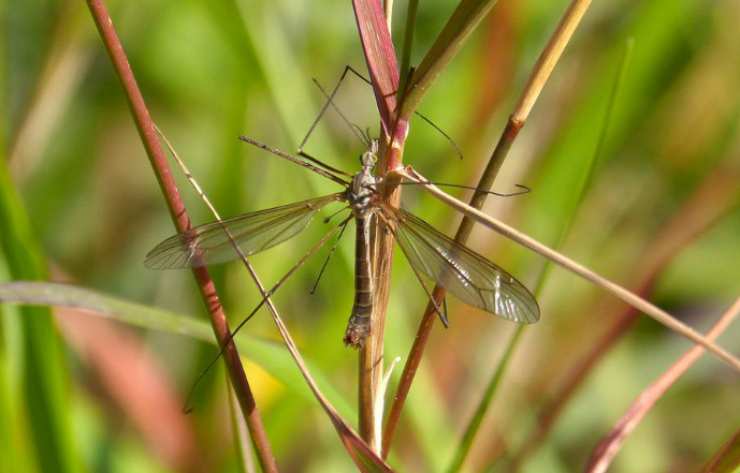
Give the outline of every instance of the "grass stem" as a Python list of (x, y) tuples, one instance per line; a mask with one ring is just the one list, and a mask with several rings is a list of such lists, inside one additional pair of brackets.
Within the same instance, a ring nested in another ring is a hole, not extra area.
[[(483, 190), (490, 189), (511, 147), (519, 132), (526, 122), (533, 105), (539, 96), (545, 83), (589, 5), (591, 0), (573, 0), (534, 67), (529, 80), (492, 153), (476, 188)], [(432, 292), (434, 303), (430, 302), (427, 306), (421, 320), (415, 339), (404, 367), (398, 387), (392, 403), (386, 424), (383, 440), (383, 458), (387, 456), (406, 399), (420, 362), (435, 319), (435, 304), (440, 304), (446, 293), (444, 288), (436, 286)], [(474, 221), (465, 215), (455, 236), (455, 242), (464, 243), (470, 235)], [(470, 201), (470, 206), (477, 209), (482, 208), (487, 195), (483, 192), (475, 192)], [(470, 22), (478, 22), (492, 5), (492, 3), (471, 16)], [(466, 29), (462, 28), (458, 33), (463, 37), (467, 36)], [(453, 18), (447, 24), (453, 24)]]
[[(106, 49), (124, 89), (135, 123), (160, 186), (175, 226), (180, 233), (190, 228), (190, 220), (177, 188), (164, 151), (159, 142), (156, 130), (127, 58), (103, 0), (88, 0), (88, 6)], [(202, 297), (210, 315), (212, 327), (222, 349), (232, 385), (236, 394), (250, 433), (262, 470), (268, 472), (277, 472), (278, 468), (258, 409), (236, 347), (231, 338), (227, 319), (222, 307), (214, 284), (206, 267), (192, 268)]]
[(403, 177), (422, 185), (426, 191), (439, 200), (470, 217), (492, 230), (541, 255), (571, 272), (611, 293), (618, 298), (693, 342), (704, 347), (735, 370), (740, 372), (740, 360), (695, 330), (668, 313), (630, 291), (521, 232), (447, 194), (410, 167), (397, 171)]

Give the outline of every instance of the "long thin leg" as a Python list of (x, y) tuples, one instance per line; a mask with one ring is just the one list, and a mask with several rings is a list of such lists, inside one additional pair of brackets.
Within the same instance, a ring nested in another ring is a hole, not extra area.
[(367, 82), (363, 76), (350, 66), (346, 65), (337, 83), (329, 95), (316, 78), (312, 79), (313, 83), (317, 86), (326, 99), (317, 116), (312, 123), (307, 133), (300, 144), (296, 154), (330, 171), (341, 175), (350, 176), (353, 175), (325, 163), (304, 151), (305, 145), (330, 105), (337, 113), (359, 139), (368, 147), (370, 143), (370, 139), (364, 135), (362, 131), (356, 124), (352, 123), (335, 103), (334, 98), (342, 84), (348, 72), (352, 72), (358, 77)]
[(453, 148), (459, 159), (463, 160), (463, 155), (461, 150), (458, 144), (443, 130), (437, 125), (429, 118), (417, 111), (413, 113), (420, 118), (430, 126), (444, 137)]
[[(358, 127), (349, 120), (346, 117), (336, 105), (333, 100), (336, 93), (348, 72), (352, 73), (358, 78), (367, 84), (372, 85), (371, 81), (349, 65), (347, 65), (344, 70), (337, 84), (331, 94), (327, 94), (316, 79), (312, 79), (319, 88), (327, 99), (327, 100), (302, 143), (299, 149), (299, 155), (302, 150), (310, 135), (325, 112), (327, 108), (331, 105), (334, 109), (360, 139), (367, 145), (366, 139), (360, 131), (358, 136)], [(459, 145), (443, 130), (428, 117), (417, 111), (413, 113), (420, 118), (445, 138), (450, 144), (459, 158), (462, 159), (463, 155)]]
[(315, 164), (324, 168), (325, 169), (335, 173), (349, 177), (352, 177), (352, 174), (332, 166), (316, 158), (302, 150), (298, 150), (296, 154)]
[[(352, 131), (366, 146), (369, 145), (369, 138), (365, 135), (360, 127), (349, 120), (346, 116), (336, 104), (333, 100), (333, 97), (327, 93), (320, 83), (314, 77), (313, 82), (319, 89), (326, 99), (327, 101), (342, 119), (345, 123)], [(345, 77), (343, 75), (342, 79)]]
[(315, 294), (317, 288), (326, 268), (338, 245), (346, 229), (348, 223), (352, 217), (351, 215), (338, 225), (341, 229), (334, 243), (330, 249), (317, 277), (317, 278), (310, 292), (311, 295)]
[[(302, 152), (305, 145), (319, 122), (330, 105), (334, 106), (333, 100), (337, 92), (344, 80), (348, 72), (351, 72), (370, 85), (370, 82), (354, 69), (350, 65), (346, 65), (339, 79), (329, 95), (328, 95), (327, 100), (321, 108), (317, 116), (311, 125), (307, 133), (298, 148), (298, 155)], [(314, 81), (319, 87), (325, 95), (327, 95), (315, 79)], [(340, 111), (340, 116), (344, 116), (341, 113)], [(348, 123), (350, 122), (345, 119)]]
[(313, 165), (288, 153), (261, 143), (249, 137), (243, 135), (239, 137), (240, 140), (262, 149), (282, 158), (299, 165), (327, 178), (345, 187), (350, 183), (329, 171)]
[[(272, 288), (265, 292), (262, 299), (252, 312), (243, 320), (237, 326), (229, 335), (225, 341), (224, 346), (231, 344), (233, 338), (246, 323), (268, 300), (275, 291), (316, 252), (338, 231), (339, 227), (334, 227), (328, 232), (305, 254), (299, 260)], [(216, 218), (221, 221), (220, 215), (210, 201), (185, 164), (180, 158), (169, 141), (163, 133), (155, 126), (157, 132), (162, 138), (188, 180)], [(225, 348), (221, 348), (217, 356), (197, 378), (186, 399), (185, 405), (183, 410), (187, 413), (190, 410), (188, 406), (198, 384), (223, 354)], [(231, 240), (235, 250), (242, 258), (242, 260), (246, 260), (246, 257), (226, 227), (224, 230)], [(289, 155), (285, 154), (292, 160), (295, 159)], [(336, 179), (340, 179), (335, 176), (331, 176)], [(283, 156), (279, 152), (278, 156)]]
[[(446, 328), (450, 325), (447, 317), (446, 304), (445, 300), (445, 309), (440, 308), (434, 299), (431, 293), (423, 281), (420, 274), (412, 264), (409, 264), (418, 281), (424, 290), (441, 321)], [(377, 213), (384, 222), (386, 227), (393, 235), (394, 239), (397, 239), (397, 235), (393, 227), (382, 213)], [(407, 255), (407, 261), (410, 261)], [(403, 247), (401, 247), (401, 248), (403, 252)]]
[(425, 284), (422, 279), (419, 273), (413, 265), (409, 264), (418, 281), (424, 290), (429, 300), (433, 306), (436, 312), (444, 326), (447, 327), (449, 326), (449, 321), (447, 316), (446, 305), (446, 299), (443, 299), (444, 303), (444, 308), (440, 308), (433, 297), (430, 291)]
[[(330, 238), (334, 236), (340, 228), (346, 226), (347, 219), (339, 226), (334, 227), (328, 232), (291, 267), (270, 289), (265, 292), (263, 297), (255, 307), (235, 328), (226, 339), (226, 343), (230, 342), (244, 325), (248, 322), (267, 301), (287, 280), (291, 276), (300, 268), (304, 265), (306, 261), (323, 247)], [(224, 353), (224, 348), (221, 348), (217, 354), (195, 380), (187, 396), (183, 410), (186, 413), (192, 412), (190, 403), (198, 385), (209, 371), (218, 361)]]
[(333, 218), (340, 213), (350, 209), (350, 205), (345, 207), (341, 208), (323, 219), (324, 223), (330, 223)]
[[(521, 190), (508, 193), (501, 193), (464, 185), (431, 181), (427, 184), (432, 184), (441, 187), (448, 187), (472, 190), (478, 193), (502, 197), (511, 197), (526, 194), (532, 191), (530, 188), (521, 184), (514, 184)], [(422, 186), (428, 183), (426, 183), (407, 181), (403, 181), (398, 184), (401, 185), (418, 185)]]

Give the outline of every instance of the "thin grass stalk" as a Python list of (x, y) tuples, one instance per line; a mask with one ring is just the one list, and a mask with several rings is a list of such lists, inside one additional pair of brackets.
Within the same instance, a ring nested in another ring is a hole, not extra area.
[[(432, 292), (432, 300), (427, 304), (407, 359), (388, 414), (383, 434), (383, 446), (382, 450), (383, 458), (387, 457), (404, 405), (425, 349), (428, 339), (437, 317), (435, 305), (439, 307), (447, 292), (442, 286), (436, 285)], [(482, 175), (476, 188), (480, 190), (475, 192), (470, 201), (472, 206), (482, 208), (487, 195), (484, 191), (491, 188), (501, 166), (521, 126), (509, 121)], [(474, 221), (468, 217), (464, 217), (455, 236), (455, 241), (464, 243), (472, 232)]]
[(497, 0), (461, 0), (442, 30), (412, 76), (401, 106), (397, 116), (404, 120), (409, 120), (420, 103), (427, 90), (439, 74), (451, 61), (462, 47), (469, 36), (497, 2)]
[[(562, 225), (555, 248), (560, 248), (571, 229), (577, 211), (588, 189), (605, 143), (618, 93), (624, 80), (633, 45), (632, 41), (628, 39), (624, 54), (617, 69), (616, 77), (608, 99), (605, 115), (595, 150), (591, 157), (585, 164), (580, 181), (575, 188), (573, 203)], [(449, 471), (456, 472), (462, 467), (484, 418), (494, 400), (494, 396), (501, 379), (506, 371), (513, 354), (518, 347), (527, 326), (518, 325), (509, 340), (505, 350), (481, 399), (473, 417), (468, 425), (462, 438), (461, 443)], [(548, 261), (540, 272), (533, 292), (535, 297), (539, 298), (552, 268), (552, 264)]]
[[(396, 120), (397, 95), (399, 82), (398, 66), (389, 28), (389, 17), (378, 0), (354, 0), (353, 4), (357, 25), (381, 120), (381, 142), (379, 170), (382, 175), (401, 164), (403, 146), (408, 130), (407, 122)], [(378, 396), (382, 396), (381, 388), (383, 375), (383, 353), (385, 321), (390, 290), (390, 276), (392, 264), (393, 242), (389, 234), (376, 225), (371, 230), (372, 265), (374, 274), (373, 295), (373, 309), (371, 317), (371, 332), (360, 351), (358, 372), (359, 433), (373, 451), (379, 452), (377, 425), (383, 425), (377, 419), (384, 414), (375, 411)], [(400, 201), (400, 189), (383, 197), (387, 204), (398, 208)]]
[[(681, 251), (700, 235), (708, 230), (735, 206), (738, 172), (720, 165), (704, 181), (691, 197), (663, 227), (660, 233), (635, 261), (642, 261), (643, 273), (638, 276), (633, 291), (643, 297), (648, 297), (656, 281), (665, 268)], [(537, 425), (522, 443), (521, 448), (510, 457), (508, 462), (510, 471), (517, 471), (521, 463), (536, 450), (548, 434), (569, 401), (591, 372), (619, 340), (625, 335), (640, 313), (631, 306), (618, 308), (615, 314), (607, 314), (610, 324), (605, 331), (592, 342), (585, 355), (581, 356), (566, 372), (556, 391), (546, 403), (538, 409)]]
[(418, 184), (437, 199), (464, 214), (471, 217), (488, 228), (541, 255), (569, 271), (598, 286), (696, 344), (700, 345), (738, 372), (740, 372), (740, 360), (692, 328), (688, 326), (670, 314), (628, 290), (523, 233), (445, 193), (411, 167), (407, 167), (396, 171), (403, 177)]
[(523, 93), (511, 117), (514, 122), (525, 122), (540, 93), (550, 76), (553, 70), (579, 23), (591, 4), (591, 0), (572, 0), (553, 34), (540, 55)]
[[(668, 389), (704, 354), (705, 350), (702, 346), (694, 346), (686, 352), (655, 381), (638, 396), (621, 419), (617, 423), (614, 427), (601, 441), (594, 450), (584, 471), (588, 473), (602, 473), (606, 471), (628, 436), (639, 424), (649, 411)], [(714, 340), (727, 329), (732, 322), (740, 313), (740, 297), (734, 303), (720, 318), (707, 334), (706, 339)]]
[[(339, 232), (339, 227), (335, 227), (327, 233), (307, 252), (299, 260), (275, 285), (268, 289), (264, 286), (246, 255), (236, 241), (234, 236), (225, 225), (218, 212), (165, 135), (158, 130), (175, 160), (189, 182), (216, 220), (223, 228), (236, 254), (250, 274), (262, 297), (261, 301), (254, 310), (258, 309), (263, 305), (267, 306), (275, 324), (285, 345), (312, 393), (329, 417), (348, 451), (361, 472), (379, 471), (392, 472), (390, 468), (346, 423), (341, 417), (336, 409), (320, 390), (315, 380), (311, 375), (304, 360), (281, 318), (271, 298), (274, 293), (294, 271), (298, 270), (302, 265), (334, 236)], [(287, 154), (281, 153), (277, 155), (292, 162), (300, 163), (295, 158)], [(251, 314), (241, 323), (239, 327), (249, 320)]]
[(413, 49), (413, 43), (416, 21), (419, 0), (409, 0), (407, 7), (404, 35), (401, 53), (400, 77), (399, 88), (400, 93), (405, 93), (405, 89), (410, 77), (410, 67), (411, 53)]
[(236, 453), (236, 468), (239, 473), (256, 473), (253, 457), (253, 453), (250, 442), (248, 429), (244, 420), (238, 407), (238, 401), (228, 378), (228, 373), (225, 373), (227, 392), (226, 392), (231, 424), (232, 434), (232, 440), (234, 444)]
[[(177, 230), (182, 233), (190, 228), (190, 220), (177, 188), (164, 152), (158, 140), (156, 130), (134, 76), (123, 48), (103, 0), (88, 0), (88, 7), (118, 76), (122, 83), (134, 120)], [(224, 351), (224, 359), (243, 414), (249, 429), (256, 453), (263, 471), (277, 472), (278, 468), (264, 427), (236, 347), (231, 338), (227, 319), (222, 307), (214, 284), (206, 267), (192, 268), (202, 297), (210, 315), (212, 327), (221, 347)]]
[[(590, 1), (574, 0), (566, 11), (559, 24), (535, 65), (528, 82), (494, 149), (476, 188), (485, 191), (491, 189), (495, 179), (513, 143), (524, 124), (545, 83), (589, 5)], [(430, 302), (425, 309), (391, 406), (385, 428), (383, 442), (383, 458), (387, 457), (394, 434), (409, 391), (424, 352), (428, 338), (436, 318), (435, 304), (440, 305), (447, 291), (440, 286), (435, 286), (432, 294), (434, 303)], [(465, 215), (455, 235), (455, 241), (462, 243), (466, 241), (473, 229), (474, 220)], [(469, 205), (477, 209), (482, 208), (487, 196), (484, 192), (476, 191), (471, 198)]]

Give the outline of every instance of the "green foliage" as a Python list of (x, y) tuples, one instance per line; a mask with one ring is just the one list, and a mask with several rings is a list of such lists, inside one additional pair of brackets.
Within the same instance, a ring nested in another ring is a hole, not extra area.
[[(491, 200), (485, 210), (547, 242), (557, 242), (567, 221), (573, 225), (561, 244), (564, 252), (627, 286), (644, 275), (646, 253), (662, 247), (658, 237), (672, 218), (691, 218), (682, 207), (718, 171), (737, 176), (740, 35), (737, 1), (619, 1), (593, 4), (505, 161), (494, 190), (509, 191), (518, 182), (533, 188), (528, 196)], [(189, 387), (214, 354), (202, 304), (188, 272), (150, 272), (141, 264), (147, 251), (173, 230), (117, 82), (83, 2), (11, 2), (2, 9), (9, 21), (3, 159), (0, 168), (0, 231), (2, 280), (46, 280), (47, 257), (55, 279), (71, 280), (117, 307), (110, 314), (134, 314), (111, 326), (118, 331), (132, 326), (146, 353), (124, 362), (159, 364), (166, 376), (161, 385), (126, 385), (124, 396), (141, 400), (149, 389), (174, 386), (171, 401), (179, 409)], [(329, 88), (347, 63), (365, 71), (350, 2), (297, 3), (286, 0), (214, 2), (156, 0), (148, 2), (107, 2), (152, 115), (223, 215), (228, 216), (337, 191), (336, 186), (237, 141), (240, 133), (289, 151), (298, 145), (323, 101), (311, 78)], [(184, 469), (136, 424), (131, 408), (116, 401), (93, 358), (125, 356), (115, 343), (91, 357), (71, 335), (61, 340), (47, 308), (1, 305), (2, 341), (0, 348), (0, 419), (0, 453), (22, 471), (178, 471)], [(529, 0), (497, 3), (426, 92), (419, 108), (461, 145), (466, 159), (459, 161), (445, 140), (419, 120), (414, 119), (403, 159), (434, 180), (472, 185), (486, 161), (539, 53), (567, 4)], [(438, 471), (447, 465), (515, 327), (450, 300), (451, 328), (434, 330), (388, 463), (402, 471)], [(517, 445), (536, 421), (533, 413), (604, 330), (618, 305), (599, 291), (555, 269), (541, 290), (542, 321), (528, 329), (499, 384), (493, 409), (472, 445), (469, 471), (481, 471), (499, 455), (499, 447)], [(636, 325), (589, 377), (523, 471), (575, 471), (639, 392), (689, 345), (650, 321)], [(349, 471), (354, 465), (280, 344), (268, 314), (261, 310), (237, 338), (281, 471)], [(668, 406), (646, 416), (640, 442), (627, 442), (611, 471), (631, 471), (647, 462), (656, 470), (697, 471), (730, 435), (738, 419), (718, 414), (736, 411), (737, 383), (727, 384), (728, 368), (707, 358), (669, 391)], [(340, 343), (352, 302), (353, 243), (346, 235), (314, 295), (308, 295), (326, 253), (317, 256), (279, 291), (275, 299), (323, 391), (350, 422), (354, 422), (357, 357)], [(660, 270), (652, 299), (704, 330), (737, 295), (740, 219), (736, 200), (715, 196), (703, 201), (703, 211), (723, 214)], [(199, 441), (204, 471), (235, 471), (237, 449), (230, 443), (223, 376), (207, 376), (183, 429)], [(385, 357), (406, 356), (426, 299), (399, 252), (395, 260)], [(362, 146), (335, 114), (327, 116), (306, 150), (340, 169), (355, 171)], [(469, 244), (532, 286), (544, 261), (486, 232), (476, 229)], [(260, 299), (239, 263), (211, 268), (228, 316), (235, 325)], [(303, 234), (252, 259), (269, 286), (327, 230), (318, 218)], [(420, 1), (410, 65), (418, 66), (457, 5)], [(336, 101), (354, 123), (377, 133), (378, 119), (370, 87), (348, 78)], [(410, 209), (447, 233), (455, 230), (460, 218), (413, 189), (403, 189)], [(591, 179), (587, 178), (625, 41), (634, 37), (634, 48)], [(211, 220), (207, 211), (179, 173), (176, 177), (195, 223)], [(393, 37), (400, 47), (407, 2), (396, 2)], [(737, 328), (719, 340), (731, 349)], [(89, 327), (78, 321), (74, 332), (84, 337)], [(74, 427), (84, 411), (87, 427)]]
[[(23, 307), (16, 313), (3, 310), (4, 324), (2, 345), (3, 357), (3, 408), (7, 409), (12, 406), (17, 412), (8, 412), (2, 427), (6, 454), (4, 458), (14, 467), (28, 464), (20, 458), (19, 452), (27, 450), (23, 445), (27, 440), (33, 444), (35, 465), (42, 471), (72, 472), (81, 470), (72, 429), (71, 418), (67, 409), (68, 402), (68, 369), (64, 353), (48, 307)], [(5, 161), (0, 161), (0, 245), (9, 277), (15, 279), (43, 279), (46, 273), (44, 261), (32, 232), (31, 225), (9, 176)], [(18, 423), (28, 423), (30, 439), (20, 434)], [(10, 350), (13, 345), (21, 345), (21, 350)], [(14, 360), (11, 355), (21, 356), (20, 360)], [(22, 368), (12, 366), (20, 361)], [(16, 317), (18, 321), (6, 320)]]

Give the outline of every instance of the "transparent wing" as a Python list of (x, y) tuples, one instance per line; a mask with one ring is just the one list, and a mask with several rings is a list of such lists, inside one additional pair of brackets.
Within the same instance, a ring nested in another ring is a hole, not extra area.
[(444, 235), (419, 218), (402, 209), (392, 209), (397, 224), (394, 232), (398, 243), (412, 266), (418, 271), (429, 277), (464, 302), (506, 319), (520, 323), (533, 323), (539, 320), (540, 313), (537, 301), (528, 289), (507, 272), (484, 257)]
[(177, 234), (161, 242), (146, 255), (145, 266), (154, 269), (172, 269), (203, 266), (227, 261), (239, 258), (231, 240), (237, 243), (246, 256), (260, 252), (287, 240), (302, 231), (318, 211), (326, 205), (341, 199), (341, 193), (325, 196), (269, 209), (248, 213), (218, 222), (213, 222), (194, 227), (186, 232)]

